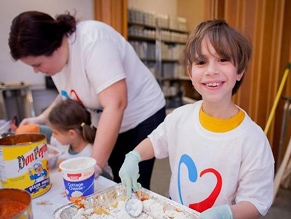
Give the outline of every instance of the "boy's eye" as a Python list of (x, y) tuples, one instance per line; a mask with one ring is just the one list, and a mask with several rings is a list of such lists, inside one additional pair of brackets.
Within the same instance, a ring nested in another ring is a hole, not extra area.
[(197, 64), (195, 65), (202, 65), (206, 63), (203, 61), (199, 61), (195, 63)]
[(221, 58), (220, 61), (221, 62), (225, 62), (229, 61), (229, 60), (225, 58)]

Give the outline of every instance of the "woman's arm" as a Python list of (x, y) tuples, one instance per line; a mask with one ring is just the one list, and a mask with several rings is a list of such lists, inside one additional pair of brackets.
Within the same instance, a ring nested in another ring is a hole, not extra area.
[(98, 165), (103, 169), (110, 156), (116, 142), (120, 129), (124, 111), (127, 105), (127, 89), (125, 79), (124, 79), (114, 84), (107, 88), (98, 95), (99, 100), (103, 108), (103, 112), (102, 113), (99, 121), (92, 152), (91, 155), (96, 160)]

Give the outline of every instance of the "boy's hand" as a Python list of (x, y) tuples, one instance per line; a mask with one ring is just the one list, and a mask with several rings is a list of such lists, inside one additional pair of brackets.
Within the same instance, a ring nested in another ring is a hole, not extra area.
[(123, 164), (119, 172), (119, 176), (121, 179), (122, 184), (126, 187), (127, 195), (127, 197), (130, 197), (132, 190), (133, 189), (135, 191), (141, 188), (141, 186), (138, 182), (137, 184), (137, 180), (139, 177), (139, 168), (138, 163), (139, 163), (141, 159), (139, 153), (135, 151), (132, 151), (127, 154)]
[(232, 211), (231, 210), (229, 205), (221, 205), (223, 206), (219, 206), (211, 208), (205, 211), (198, 216), (198, 219), (233, 219)]

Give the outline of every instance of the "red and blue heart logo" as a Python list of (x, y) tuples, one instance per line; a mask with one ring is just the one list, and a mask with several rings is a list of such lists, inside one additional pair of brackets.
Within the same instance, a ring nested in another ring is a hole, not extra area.
[[(217, 180), (216, 184), (212, 191), (207, 198), (197, 203), (193, 203), (189, 204), (189, 208), (193, 209), (199, 212), (202, 212), (212, 207), (214, 204), (221, 190), (222, 186), (222, 178), (218, 171), (212, 168), (207, 168), (200, 172), (199, 177), (202, 178), (204, 174), (214, 174)], [(178, 188), (180, 201), (183, 205), (183, 200), (181, 188), (181, 166), (182, 164), (186, 165), (186, 166), (188, 170), (188, 177), (191, 182), (195, 183), (198, 179), (198, 173), (197, 168), (193, 160), (188, 155), (184, 154), (181, 157), (179, 164), (178, 175)]]

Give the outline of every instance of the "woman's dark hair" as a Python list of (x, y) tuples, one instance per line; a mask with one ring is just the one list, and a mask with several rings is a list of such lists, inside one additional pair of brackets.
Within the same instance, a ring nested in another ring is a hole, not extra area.
[(29, 56), (39, 56), (43, 55), (48, 56), (52, 55), (53, 52), (61, 46), (64, 35), (68, 36), (75, 32), (77, 22), (74, 16), (72, 16), (68, 11), (66, 14), (58, 15), (55, 20), (49, 15), (45, 13), (36, 11), (28, 11), (20, 14), (14, 18), (11, 25), (8, 43), (10, 48), (10, 53), (15, 62), (21, 58)]
[[(247, 70), (248, 63), (250, 59), (252, 50), (251, 44), (250, 40), (239, 31), (231, 27), (223, 20), (208, 20), (198, 25), (195, 30), (190, 36), (186, 45), (183, 56), (181, 61), (185, 66), (189, 66), (191, 68), (193, 62), (198, 62), (202, 59), (203, 61), (203, 55), (201, 49), (201, 45), (204, 38), (207, 38), (216, 51), (218, 55), (232, 61), (232, 63), (236, 66), (237, 70), (237, 74), (240, 74)], [(232, 94), (235, 94), (239, 88), (243, 80), (244, 74), (240, 81), (237, 81), (232, 91)]]
[(54, 125), (58, 130), (63, 131), (68, 131), (72, 129), (76, 130), (80, 132), (82, 137), (85, 141), (90, 143), (93, 144), (94, 142), (96, 132), (96, 128), (92, 126), (91, 125), (91, 116), (89, 112), (85, 109), (83, 105), (78, 102), (78, 101), (70, 99), (66, 99), (57, 104), (51, 111), (49, 114), (48, 119), (48, 123)]

